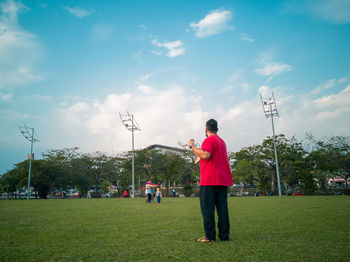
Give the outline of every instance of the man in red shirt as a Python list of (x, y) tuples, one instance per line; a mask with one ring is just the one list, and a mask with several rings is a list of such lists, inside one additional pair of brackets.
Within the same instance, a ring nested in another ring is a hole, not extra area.
[(200, 203), (204, 226), (205, 234), (206, 236), (195, 240), (198, 242), (208, 242), (215, 241), (216, 237), (215, 224), (215, 206), (218, 214), (218, 221), (219, 237), (223, 242), (229, 239), (230, 224), (227, 203), (227, 187), (233, 185), (233, 182), (231, 170), (228, 159), (227, 151), (225, 143), (217, 134), (218, 131), (217, 120), (211, 119), (206, 122), (206, 128), (205, 130), (207, 138), (203, 141), (201, 149), (194, 146), (194, 141), (192, 138), (189, 142), (189, 146), (200, 160)]

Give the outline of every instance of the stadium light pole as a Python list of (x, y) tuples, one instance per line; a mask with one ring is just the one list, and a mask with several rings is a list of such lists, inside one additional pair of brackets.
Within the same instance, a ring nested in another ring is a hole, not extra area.
[(128, 112), (125, 114), (123, 114), (119, 113), (121, 121), (128, 130), (132, 132), (132, 194), (134, 199), (135, 197), (135, 179), (134, 160), (134, 131), (138, 131), (137, 130), (141, 131), (138, 124), (137, 124), (136, 120), (133, 115)]
[(272, 96), (268, 98), (262, 97), (261, 93), (260, 96), (263, 108), (266, 118), (271, 117), (273, 135), (274, 149), (275, 157), (276, 173), (277, 177), (278, 189), (279, 196), (281, 196), (280, 175), (279, 171), (278, 156), (277, 151), (276, 140), (274, 124), (274, 117), (279, 117), (279, 115), (276, 104), (274, 94), (272, 91)]
[(28, 201), (30, 199), (31, 191), (30, 186), (32, 161), (33, 155), (33, 145), (35, 142), (39, 142), (39, 140), (35, 138), (34, 137), (34, 128), (27, 127), (26, 125), (22, 126), (19, 126), (20, 131), (25, 138), (30, 142), (31, 142), (31, 150), (29, 160), (29, 164), (28, 179), (27, 198)]

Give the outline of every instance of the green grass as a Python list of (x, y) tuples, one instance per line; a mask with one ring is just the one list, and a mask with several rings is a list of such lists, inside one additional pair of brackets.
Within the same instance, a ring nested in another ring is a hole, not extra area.
[(345, 196), (303, 197), (263, 197), (229, 198), (229, 207), (231, 226), (231, 240), (227, 242), (195, 243), (194, 238), (204, 236), (198, 198), (172, 199), (163, 199), (160, 206), (153, 204), (147, 205), (144, 199), (89, 199), (0, 201), (0, 261), (246, 261), (350, 261), (350, 197)]

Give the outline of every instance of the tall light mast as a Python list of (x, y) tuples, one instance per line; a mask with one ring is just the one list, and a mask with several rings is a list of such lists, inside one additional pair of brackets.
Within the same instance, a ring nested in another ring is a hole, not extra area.
[(274, 124), (274, 117), (279, 117), (279, 115), (276, 104), (274, 94), (272, 91), (272, 96), (268, 98), (262, 97), (261, 93), (260, 96), (263, 108), (266, 118), (272, 117), (271, 118), (272, 127), (273, 135), (274, 149), (275, 157), (276, 173), (277, 177), (278, 189), (279, 196), (281, 196), (280, 175), (279, 171), (278, 156), (277, 151), (276, 140)]
[(28, 181), (27, 196), (27, 200), (29, 200), (31, 193), (30, 184), (31, 176), (31, 172), (33, 153), (33, 145), (35, 142), (39, 142), (39, 140), (34, 137), (34, 128), (27, 127), (26, 125), (22, 126), (19, 126), (20, 131), (25, 138), (30, 142), (31, 142), (31, 148), (29, 160), (29, 164)]
[(133, 115), (128, 112), (125, 114), (123, 114), (119, 113), (121, 121), (128, 130), (132, 132), (132, 196), (135, 197), (135, 177), (134, 158), (134, 131), (141, 130), (135, 119)]

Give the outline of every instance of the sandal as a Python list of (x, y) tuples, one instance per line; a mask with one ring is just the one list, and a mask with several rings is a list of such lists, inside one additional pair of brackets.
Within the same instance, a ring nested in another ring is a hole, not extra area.
[(202, 237), (198, 239), (195, 239), (195, 242), (213, 242), (216, 240), (210, 240), (205, 237)]

